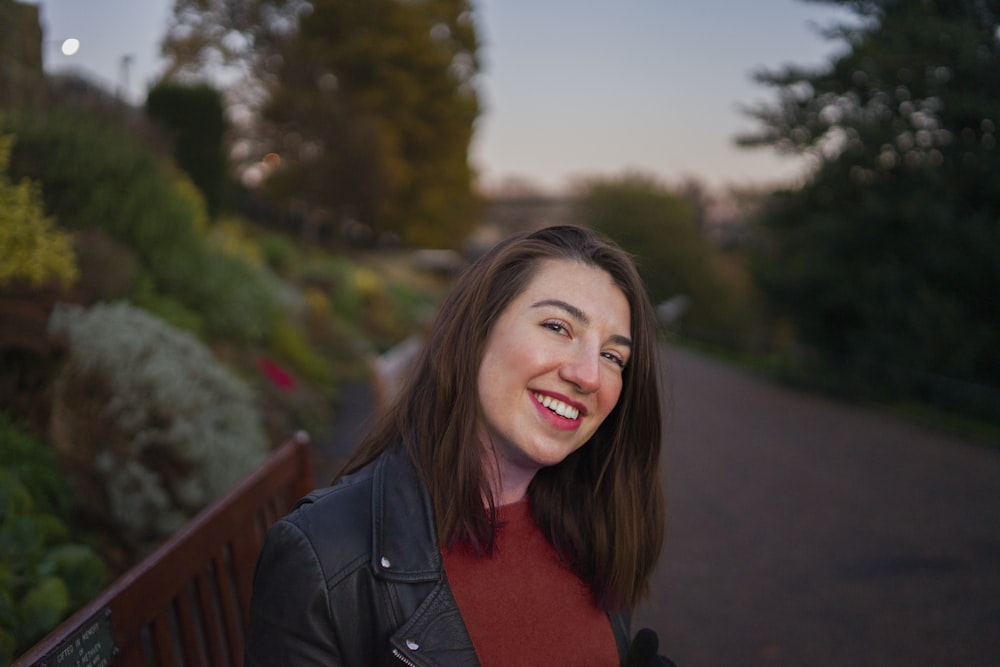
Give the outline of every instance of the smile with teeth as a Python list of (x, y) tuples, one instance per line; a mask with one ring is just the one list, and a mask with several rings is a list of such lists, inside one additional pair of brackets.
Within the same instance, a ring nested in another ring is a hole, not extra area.
[(575, 420), (579, 415), (579, 410), (561, 401), (548, 396), (533, 392), (533, 395), (538, 402), (553, 412), (566, 419)]

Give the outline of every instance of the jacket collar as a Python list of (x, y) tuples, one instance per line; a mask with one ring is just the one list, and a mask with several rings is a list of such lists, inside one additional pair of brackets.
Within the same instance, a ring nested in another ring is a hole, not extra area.
[(373, 478), (372, 507), (373, 524), (371, 566), (376, 575), (386, 579), (403, 582), (434, 581), (440, 579), (442, 570), (441, 557), (430, 498), (416, 468), (402, 446), (389, 448), (377, 461)]

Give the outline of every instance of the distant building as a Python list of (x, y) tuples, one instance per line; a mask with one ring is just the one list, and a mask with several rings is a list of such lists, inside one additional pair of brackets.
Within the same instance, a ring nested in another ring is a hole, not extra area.
[(571, 197), (557, 197), (541, 195), (529, 195), (516, 197), (495, 197), (487, 200), (481, 216), (481, 223), (496, 229), (504, 236), (517, 231), (536, 229), (550, 225), (574, 223), (574, 213), (578, 200)]
[(42, 54), (43, 37), (38, 6), (13, 0), (0, 0), (0, 109), (18, 108), (41, 99), (45, 89), (45, 84)]
[(497, 242), (515, 232), (538, 229), (546, 226), (578, 222), (574, 216), (578, 200), (571, 197), (548, 196), (539, 194), (528, 194), (515, 196), (497, 196), (487, 197), (480, 215), (477, 228), (464, 244), (463, 253), (470, 260), (474, 259), (485, 252)]

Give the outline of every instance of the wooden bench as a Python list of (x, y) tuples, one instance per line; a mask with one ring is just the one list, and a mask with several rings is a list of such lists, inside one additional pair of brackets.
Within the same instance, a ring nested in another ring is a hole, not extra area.
[(127, 572), (13, 663), (13, 667), (45, 666), (114, 667), (178, 666), (241, 667), (254, 568), (267, 528), (291, 509), (296, 501), (315, 487), (307, 435), (296, 435), (276, 450), (259, 469), (199, 514), (172, 538)]

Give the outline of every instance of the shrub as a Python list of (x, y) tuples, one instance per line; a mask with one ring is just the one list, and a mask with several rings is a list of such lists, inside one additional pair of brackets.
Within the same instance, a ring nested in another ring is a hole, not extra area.
[(20, 278), (36, 286), (51, 281), (60, 283), (65, 287), (73, 283), (78, 273), (70, 235), (55, 228), (52, 219), (45, 216), (44, 206), (39, 188), (26, 178), (16, 185), (11, 182), (7, 174), (13, 137), (0, 135), (0, 287)]
[(46, 206), (69, 229), (99, 228), (133, 248), (140, 263), (153, 279), (153, 293), (167, 294), (203, 318), (205, 334), (211, 338), (253, 342), (262, 340), (275, 313), (272, 294), (254, 266), (241, 257), (233, 256), (207, 242), (208, 214), (202, 194), (184, 177), (132, 135), (87, 118), (82, 112), (73, 117), (55, 112), (45, 117), (19, 117), (9, 121), (18, 137), (11, 164), (11, 171), (42, 181)]
[(264, 262), (274, 271), (280, 275), (287, 276), (299, 259), (300, 252), (296, 244), (284, 236), (276, 233), (267, 233), (259, 241), (259, 246)]
[(249, 388), (213, 358), (211, 351), (186, 332), (180, 331), (134, 306), (122, 302), (89, 307), (60, 305), (54, 310), (49, 325), (50, 332), (67, 338), (70, 356), (56, 381), (52, 431), (57, 453), (72, 467), (79, 498), (101, 497), (85, 510), (106, 515), (111, 525), (118, 527), (126, 544), (141, 549), (166, 536), (258, 465), (267, 451), (267, 442)]
[(260, 266), (263, 262), (263, 253), (261, 247), (245, 231), (245, 223), (242, 219), (231, 216), (224, 216), (216, 219), (208, 231), (208, 239), (211, 244), (227, 254), (243, 258), (246, 262), (255, 267)]
[(96, 595), (106, 584), (107, 569), (103, 561), (90, 547), (75, 541), (66, 523), (72, 510), (72, 500), (67, 483), (57, 470), (52, 452), (18, 426), (4, 413), (0, 412), (0, 498), (0, 664), (7, 664), (57, 625), (62, 619)]
[(277, 321), (272, 327), (269, 339), (270, 347), (291, 365), (297, 372), (318, 383), (328, 383), (332, 377), (332, 369), (329, 360), (315, 351), (301, 331), (288, 321)]
[(80, 272), (80, 278), (76, 285), (76, 291), (81, 294), (85, 302), (104, 300), (115, 300), (132, 297), (142, 281), (143, 273), (137, 257), (130, 247), (114, 239), (101, 229), (92, 228), (75, 234), (74, 247)]

